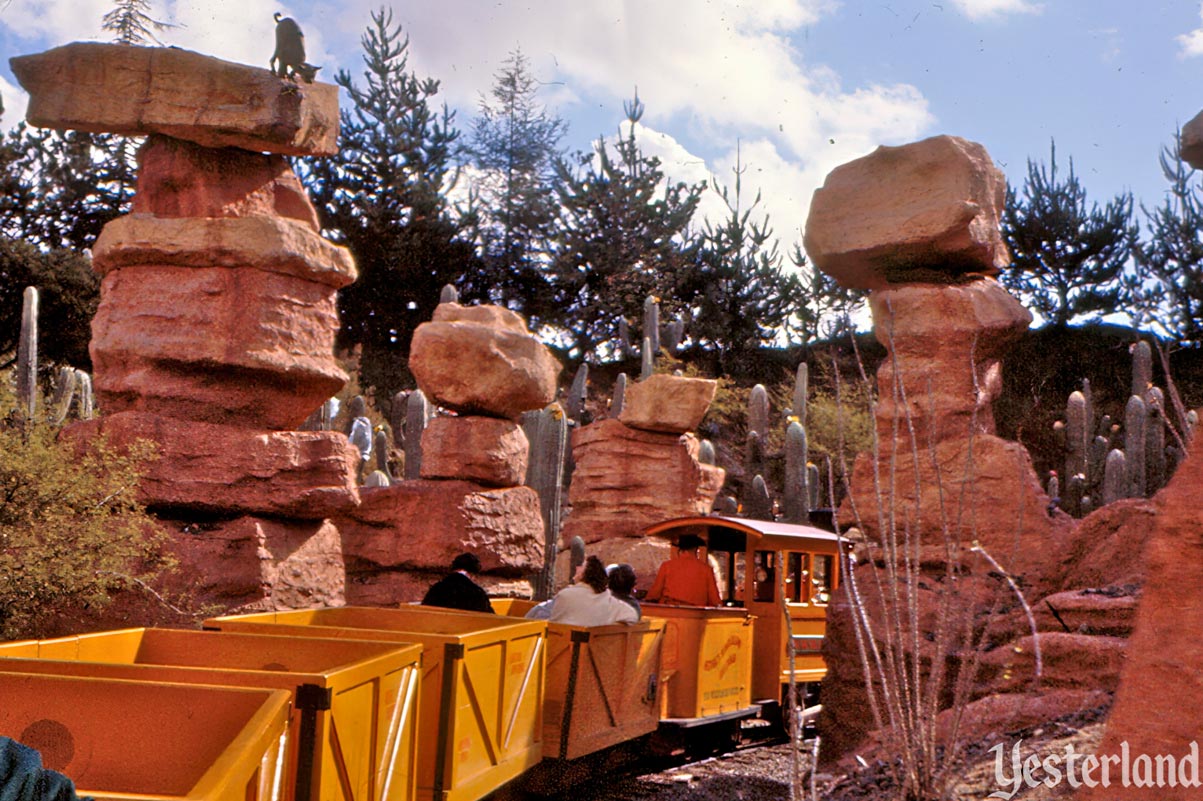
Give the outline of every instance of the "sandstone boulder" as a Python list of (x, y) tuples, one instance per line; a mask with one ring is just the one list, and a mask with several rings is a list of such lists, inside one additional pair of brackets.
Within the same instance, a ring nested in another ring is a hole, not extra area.
[(805, 230), (804, 247), (815, 265), (844, 286), (871, 289), (912, 281), (950, 283), (967, 273), (994, 275), (1011, 261), (998, 226), (1005, 199), (1006, 179), (982, 145), (952, 136), (939, 136), (899, 147), (882, 146), (869, 155), (837, 167), (814, 194)]
[[(402, 604), (420, 602), (431, 586), (446, 575), (446, 570), (381, 569), (373, 567), (362, 569), (352, 566), (347, 575), (347, 605), (387, 607)], [(474, 581), (485, 589), (491, 597), (507, 597), (530, 598), (533, 592), (530, 582), (522, 579), (501, 577), (488, 574), (474, 576)]]
[(1041, 693), (1011, 693), (990, 695), (969, 703), (960, 714), (951, 709), (940, 713), (937, 718), (937, 738), (943, 742), (949, 742), (955, 724), (957, 736), (961, 742), (973, 742), (1001, 732), (1010, 732), (1047, 723), (1062, 717), (1109, 705), (1112, 695), (1104, 690), (1083, 690), (1059, 689)]
[(213, 148), (229, 147), (291, 155), (331, 155), (337, 152), (339, 115), (337, 87), (326, 83), (304, 84), (278, 78), (268, 69), (236, 64), (178, 48), (76, 42), (41, 53), (9, 59), (11, 68), (21, 85), (30, 95), (26, 120), (38, 127), (135, 136), (158, 133)]
[(655, 374), (648, 378), (628, 386), (622, 411), (618, 420), (628, 427), (643, 430), (679, 434), (696, 430), (714, 398), (718, 382), (710, 379), (691, 378), (661, 374)]
[(64, 436), (83, 445), (103, 435), (110, 445), (123, 449), (140, 439), (156, 444), (159, 457), (149, 463), (139, 489), (139, 500), (152, 509), (281, 516), (306, 520), (322, 519), (359, 503), (354, 477), (359, 455), (340, 432), (267, 431), (183, 420), (140, 412), (120, 412), (95, 420), (76, 423), (63, 431)]
[(515, 575), (541, 569), (544, 542), (538, 495), (529, 487), (491, 488), (465, 481), (435, 481), (413, 480), (361, 492), (361, 505), (335, 521), (342, 533), (349, 569), (359, 572), (391, 568), (445, 571), (456, 555), (469, 550), (481, 559), (483, 570)]
[(645, 526), (673, 517), (708, 513), (725, 478), (724, 469), (698, 462), (699, 441), (693, 436), (633, 430), (614, 419), (607, 419), (575, 430), (571, 436), (575, 466), (569, 492), (571, 511), (564, 524), (562, 538), (565, 542), (578, 535), (587, 543), (618, 537), (638, 537)]
[(431, 419), (422, 435), (421, 479), (460, 479), (497, 487), (513, 487), (523, 483), (528, 463), (529, 445), (522, 427), (510, 420), (473, 416), (441, 416)]
[(529, 332), (518, 315), (496, 307), (466, 307), (446, 302), (437, 308), (433, 321), (418, 326), (412, 339), (409, 366), (422, 392), (435, 403), (463, 413), (517, 419), (523, 412), (542, 408), (555, 399), (557, 378), (561, 368), (551, 351)]
[(1126, 638), (1060, 632), (1046, 632), (1039, 635), (1042, 669), (1039, 683), (1035, 681), (1035, 649), (1031, 635), (991, 651), (982, 658), (980, 686), (983, 695), (995, 692), (1025, 692), (1048, 689), (1098, 690), (1115, 691), (1128, 647)]
[(1203, 112), (1200, 112), (1181, 128), (1180, 152), (1181, 158), (1196, 169), (1203, 168)]
[(1063, 557), (1061, 586), (1067, 589), (1100, 588), (1142, 584), (1146, 575), (1145, 545), (1156, 524), (1154, 501), (1147, 499), (1124, 499), (1104, 506), (1078, 521)]
[(281, 217), (298, 220), (315, 232), (320, 230), (317, 214), (303, 187), (284, 156), (254, 153), (234, 148), (207, 148), (186, 141), (152, 134), (138, 151), (138, 183), (131, 210), (132, 215), (150, 215), (162, 218), (261, 217)]
[(197, 522), (162, 521), (169, 536), (167, 549), (177, 560), (178, 568), (165, 579), (168, 590), (187, 593), (196, 606), (214, 604), (230, 611), (261, 611), (344, 605), (345, 569), (339, 531), (328, 521), (298, 521), (243, 516), (234, 519)]
[[(894, 437), (896, 415), (902, 431), (913, 424), (919, 442), (994, 433), (992, 402), (1002, 389), (1000, 357), (1029, 326), (1032, 315), (994, 279), (982, 279), (956, 286), (912, 284), (873, 292), (870, 298), (876, 338), (886, 347), (889, 354), (878, 369), (877, 431), (883, 444)], [(896, 381), (905, 393), (905, 403), (896, 399)]]

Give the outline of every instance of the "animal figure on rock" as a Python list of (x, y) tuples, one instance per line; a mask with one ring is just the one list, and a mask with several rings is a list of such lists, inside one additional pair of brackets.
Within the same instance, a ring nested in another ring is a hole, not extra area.
[(270, 69), (281, 78), (292, 78), (301, 77), (306, 83), (312, 83), (320, 67), (309, 64), (305, 60), (304, 35), (299, 26), (292, 18), (282, 17), (281, 12), (275, 12), (274, 17), (276, 24), (276, 48), (269, 62)]

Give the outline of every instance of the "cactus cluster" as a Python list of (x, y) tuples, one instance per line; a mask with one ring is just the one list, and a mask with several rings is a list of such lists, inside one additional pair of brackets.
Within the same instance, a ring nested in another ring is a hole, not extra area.
[[(39, 293), (35, 286), (24, 289), (21, 324), (18, 345), (16, 381), (18, 412), (22, 419), (32, 422), (38, 413), (39, 391), (37, 376), (38, 368), (38, 333)], [(90, 420), (95, 415), (95, 403), (91, 377), (88, 373), (68, 366), (59, 367), (53, 382), (53, 394), (46, 411), (46, 420), (55, 425), (62, 425), (73, 414), (80, 420)]]
[[(1132, 346), (1132, 379), (1130, 395), (1125, 407), (1122, 428), (1106, 414), (1096, 420), (1090, 382), (1084, 379), (1082, 390), (1071, 393), (1067, 401), (1065, 419), (1053, 425), (1065, 449), (1064, 475), (1050, 474), (1047, 490), (1052, 504), (1079, 518), (1102, 506), (1124, 498), (1149, 497), (1163, 487), (1181, 455), (1177, 449), (1167, 445), (1164, 392), (1152, 383), (1152, 351), (1148, 342), (1140, 341)], [(1193, 426), (1193, 412), (1186, 423)]]

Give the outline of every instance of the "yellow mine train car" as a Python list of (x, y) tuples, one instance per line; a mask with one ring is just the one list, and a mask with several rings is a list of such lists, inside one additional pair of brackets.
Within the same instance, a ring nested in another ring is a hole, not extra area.
[[(665, 732), (721, 732), (781, 701), (787, 686), (821, 681), (826, 669), (819, 653), (828, 601), (840, 581), (837, 537), (814, 527), (699, 515), (649, 526), (644, 534), (674, 542), (686, 533), (701, 537), (720, 567), (722, 607), (700, 608), (646, 604), (639, 624), (584, 628), (519, 618), (533, 605), (519, 599), (494, 599), (495, 615), (407, 605), (394, 609), (350, 607), (226, 616), (205, 621), (217, 633), (135, 629), (54, 640), (0, 645), (0, 680), (27, 689), (31, 705), (51, 683), (60, 682), (79, 709), (90, 709), (88, 699), (117, 697), (125, 708), (148, 719), (171, 718), (164, 705), (219, 712), (218, 699), (235, 709), (226, 728), (208, 724), (176, 776), (161, 786), (146, 781), (147, 771), (131, 764), (123, 774), (118, 755), (126, 727), (112, 727), (115, 716), (94, 717), (65, 709), (51, 716), (89, 748), (116, 745), (102, 780), (85, 771), (80, 785), (100, 797), (137, 793), (143, 801), (281, 799), (288, 801), (426, 801), (476, 801), (532, 770), (560, 778), (619, 747)], [(14, 703), (0, 710), (0, 735), (20, 739), (31, 724)], [(792, 641), (795, 653), (792, 669), (787, 648)]]

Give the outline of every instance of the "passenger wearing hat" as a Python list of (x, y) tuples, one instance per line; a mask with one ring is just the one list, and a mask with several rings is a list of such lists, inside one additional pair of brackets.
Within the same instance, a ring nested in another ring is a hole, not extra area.
[(677, 542), (678, 555), (661, 564), (656, 578), (644, 600), (674, 605), (697, 606), (719, 606), (721, 601), (714, 574), (706, 561), (700, 557), (698, 551), (705, 544), (701, 538), (692, 534), (683, 534)]

